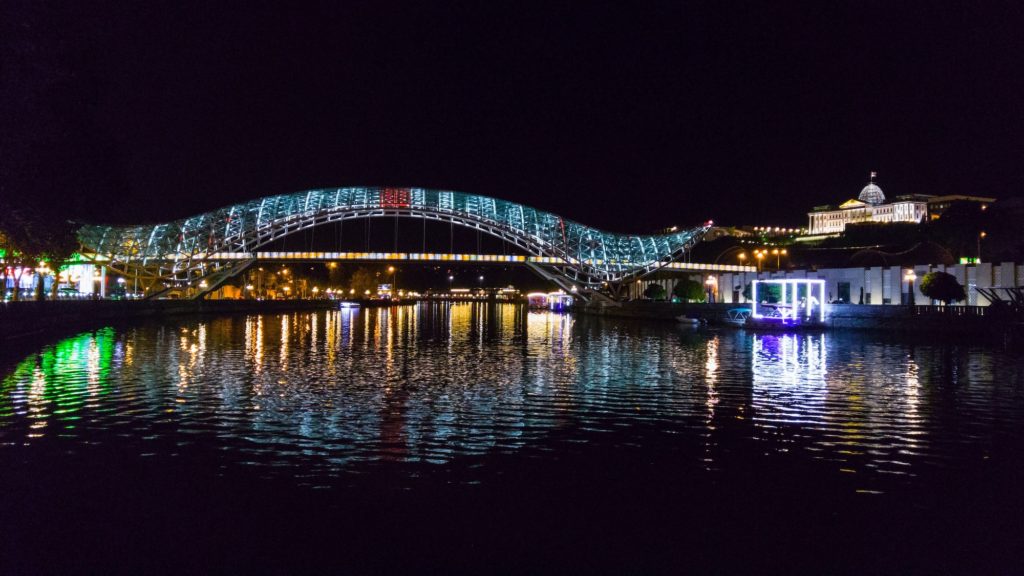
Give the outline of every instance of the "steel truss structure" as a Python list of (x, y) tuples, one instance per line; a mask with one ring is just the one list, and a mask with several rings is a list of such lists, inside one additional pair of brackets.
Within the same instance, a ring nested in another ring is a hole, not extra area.
[[(274, 240), (323, 224), (356, 219), (387, 217), (408, 217), (455, 224), (495, 236), (535, 256), (559, 258), (565, 263), (549, 267), (556, 275), (585, 289), (596, 289), (605, 284), (617, 284), (648, 274), (680, 258), (704, 235), (711, 223), (664, 235), (630, 235), (609, 233), (565, 219), (557, 215), (512, 202), (474, 194), (418, 188), (350, 187), (312, 190), (262, 198), (167, 223), (124, 227), (84, 225), (77, 232), (84, 254), (122, 274), (156, 283), (193, 283), (214, 274), (223, 275), (225, 264), (216, 262), (211, 256), (221, 252), (251, 253)], [(240, 268), (238, 262), (226, 265)]]

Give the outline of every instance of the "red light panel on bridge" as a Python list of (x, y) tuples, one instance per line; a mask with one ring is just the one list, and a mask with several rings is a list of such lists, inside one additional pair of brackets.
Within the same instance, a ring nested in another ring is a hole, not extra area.
[(384, 188), (381, 192), (381, 206), (384, 208), (407, 208), (410, 204), (410, 192), (408, 188)]

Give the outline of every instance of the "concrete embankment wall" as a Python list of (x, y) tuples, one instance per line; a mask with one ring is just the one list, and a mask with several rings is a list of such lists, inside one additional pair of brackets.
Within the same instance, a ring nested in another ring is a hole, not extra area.
[[(741, 305), (749, 300), (742, 295), (746, 287), (755, 279), (820, 279), (825, 281), (828, 302), (838, 298), (867, 305), (903, 306), (909, 299), (909, 291), (913, 289), (915, 303), (926, 303), (931, 300), (920, 291), (922, 278), (931, 271), (943, 271), (953, 275), (965, 289), (968, 305), (986, 306), (991, 303), (987, 297), (978, 292), (979, 288), (1003, 287), (1007, 288), (1024, 286), (1024, 263), (1004, 262), (948, 266), (933, 264), (923, 264), (911, 266), (836, 268), (822, 268), (814, 270), (797, 269), (782, 271), (742, 272), (719, 272), (706, 271), (688, 275), (702, 284), (709, 280), (715, 288), (716, 301)], [(658, 283), (670, 294), (681, 276), (644, 280), (628, 285), (628, 296), (634, 300), (640, 298), (651, 283)], [(917, 282), (908, 281), (907, 274), (910, 270), (916, 274)]]
[[(864, 329), (894, 331), (936, 331), (946, 333), (966, 333), (970, 334), (999, 332), (1012, 327), (997, 318), (986, 316), (983, 312), (972, 307), (952, 307), (948, 308), (924, 306), (914, 308), (906, 306), (836, 305), (830, 305), (827, 320), (828, 326), (837, 329)], [(625, 302), (620, 306), (604, 306), (593, 304), (577, 308), (579, 313), (611, 317), (671, 321), (681, 315), (708, 320), (711, 324), (726, 317), (726, 311), (743, 306), (729, 303), (705, 304), (690, 304), (644, 301)]]
[(201, 314), (258, 313), (277, 313), (301, 310), (316, 310), (336, 307), (337, 303), (325, 300), (295, 301), (211, 300), (192, 301), (170, 300), (136, 301), (102, 301), (72, 301), (12, 302), (0, 304), (0, 341), (8, 341), (34, 336), (77, 329), (88, 329), (109, 323), (180, 315)]

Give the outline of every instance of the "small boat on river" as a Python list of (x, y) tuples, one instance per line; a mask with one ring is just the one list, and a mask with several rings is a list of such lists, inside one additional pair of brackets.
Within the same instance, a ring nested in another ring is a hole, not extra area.
[(698, 327), (702, 322), (700, 319), (687, 317), (686, 315), (681, 315), (676, 317), (677, 322), (678, 322), (682, 325), (687, 326)]
[(740, 327), (745, 325), (753, 312), (750, 308), (742, 307), (728, 310), (726, 316), (723, 320), (724, 324)]

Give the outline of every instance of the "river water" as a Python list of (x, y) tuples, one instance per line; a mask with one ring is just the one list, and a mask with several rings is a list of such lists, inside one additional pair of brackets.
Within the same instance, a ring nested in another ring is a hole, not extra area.
[(0, 398), (0, 573), (185, 571), (294, 573), (335, 568), (346, 572), (603, 573), (1009, 573), (1024, 570), (1018, 562), (1024, 537), (1024, 356), (1015, 351), (963, 343), (935, 343), (867, 333), (764, 334), (530, 312), (514, 305), (426, 304), (393, 308), (169, 320), (165, 323), (107, 327), (67, 338), (3, 365)]

